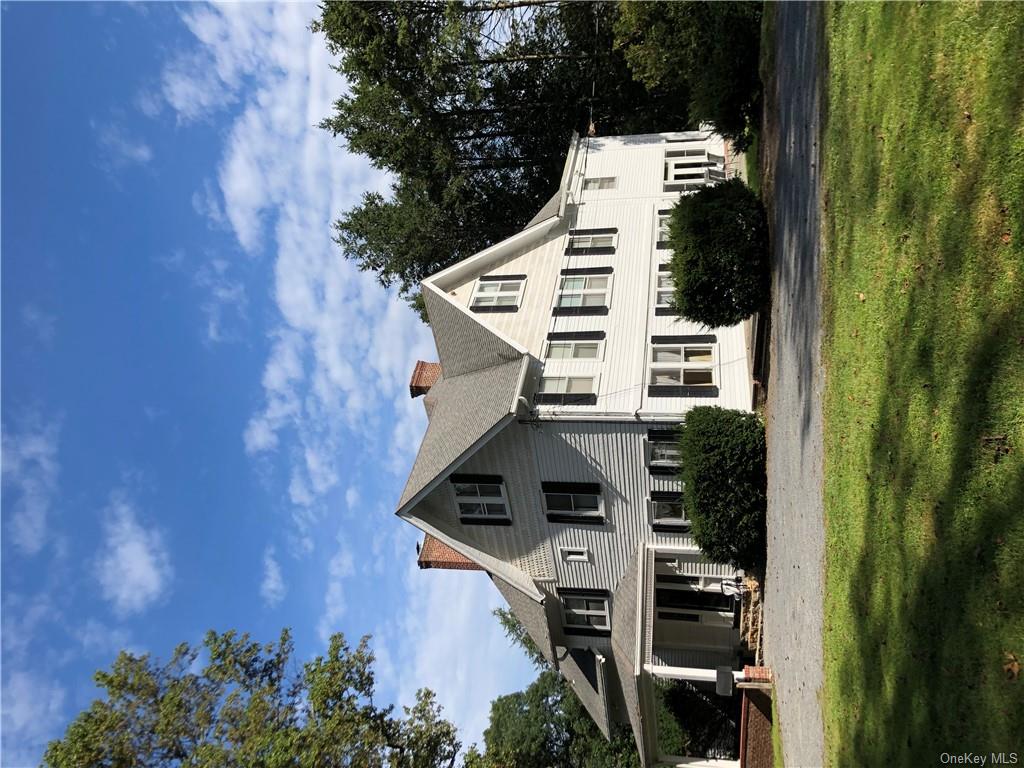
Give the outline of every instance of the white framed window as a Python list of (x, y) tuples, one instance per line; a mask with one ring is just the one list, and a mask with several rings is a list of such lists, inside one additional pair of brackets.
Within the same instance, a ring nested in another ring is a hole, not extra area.
[(535, 396), (535, 403), (540, 404), (569, 405), (596, 405), (599, 376), (545, 376), (540, 379), (538, 390)]
[(671, 214), (667, 212), (663, 214), (660, 210), (657, 215), (656, 224), (656, 243), (660, 244), (665, 243), (669, 240), (670, 232), (670, 226)]
[(563, 619), (563, 626), (567, 634), (602, 634), (610, 631), (610, 620), (609, 601), (607, 596), (596, 591), (581, 590), (577, 591), (560, 590)]
[(655, 291), (656, 297), (655, 308), (672, 308), (674, 305), (675, 287), (673, 277), (671, 272), (663, 271), (658, 271), (656, 278), (656, 286)]
[(676, 191), (692, 191), (704, 186), (725, 180), (724, 156), (712, 154), (703, 149), (678, 149), (670, 150), (665, 153), (663, 180), (663, 188), (665, 192)]
[(543, 507), (548, 520), (552, 522), (566, 522), (603, 523), (605, 515), (600, 483), (546, 482), (542, 482)]
[(474, 288), (470, 303), (470, 310), (478, 312), (486, 312), (515, 311), (521, 305), (527, 277), (520, 275), (503, 277), (495, 276), (487, 276), (479, 278)]
[(647, 499), (650, 522), (657, 529), (668, 530), (675, 529), (688, 530), (690, 526), (690, 521), (686, 514), (681, 493), (663, 492), (652, 492), (651, 498)]
[(507, 524), (511, 522), (508, 500), (505, 487), (502, 478), (498, 476), (470, 475), (452, 475), (450, 479), (458, 515), (461, 522), (493, 524)]
[(650, 386), (672, 386), (711, 387), (715, 386), (716, 344), (652, 344), (651, 351), (649, 382)]
[(654, 470), (653, 474), (675, 474), (681, 466), (681, 454), (678, 442), (678, 437), (673, 433), (656, 433), (650, 432), (648, 437), (645, 441), (645, 464), (649, 469)]
[(616, 189), (616, 177), (593, 177), (584, 179), (583, 190), (601, 190)]
[(590, 558), (590, 554), (588, 549), (583, 547), (560, 547), (559, 549), (561, 558), (567, 562), (589, 562)]
[(597, 234), (579, 234), (570, 236), (568, 246), (568, 250), (572, 251), (594, 249), (615, 249), (617, 240), (617, 233), (601, 233)]
[(555, 304), (555, 308), (596, 307), (610, 307), (610, 297), (612, 282), (612, 275), (603, 274), (601, 275), (572, 275), (560, 277), (559, 290)]
[(544, 358), (550, 360), (602, 360), (604, 355), (604, 340), (552, 340), (545, 343)]

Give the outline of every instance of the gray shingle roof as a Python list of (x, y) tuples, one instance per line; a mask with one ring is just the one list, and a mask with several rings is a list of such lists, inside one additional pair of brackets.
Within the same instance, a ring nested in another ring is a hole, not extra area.
[(467, 451), (493, 427), (510, 414), (510, 410), (517, 397), (521, 370), (528, 360), (519, 358), (498, 365), (469, 372), (453, 378), (444, 377), (431, 389), (432, 405), (428, 426), (399, 503), (400, 510), (437, 479), (447, 476)]
[(554, 663), (554, 648), (552, 642), (546, 613), (544, 605), (503, 580), (491, 574), (492, 581), (505, 599), (513, 613), (519, 620), (534, 643), (549, 662)]
[(637, 615), (637, 583), (640, 559), (646, 551), (642, 543), (630, 561), (613, 595), (612, 603), (614, 610), (611, 639), (613, 655), (626, 706), (627, 713), (640, 756), (642, 764), (646, 764), (640, 705), (635, 674), (636, 637)]
[(474, 444), (514, 411), (522, 370), (528, 363), (528, 355), (505, 341), (430, 286), (424, 286), (423, 294), (441, 364), (442, 375), (429, 391), (429, 423), (398, 505), (400, 512), (422, 491), (451, 472)]
[(443, 377), (450, 380), (469, 372), (491, 367), (514, 360), (521, 361), (524, 353), (499, 337), (474, 317), (455, 305), (433, 288), (425, 286), (422, 291), (441, 365)]
[(562, 195), (562, 191), (558, 190), (552, 197), (526, 225), (523, 229), (527, 229), (532, 226), (548, 219), (558, 214)]

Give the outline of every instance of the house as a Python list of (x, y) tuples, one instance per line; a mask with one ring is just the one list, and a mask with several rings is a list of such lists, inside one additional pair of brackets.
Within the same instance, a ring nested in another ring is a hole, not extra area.
[(410, 394), (422, 397), (430, 421), (396, 513), (426, 534), (419, 558), (422, 566), (486, 571), (546, 658), (568, 679), (603, 734), (619, 722), (631, 729), (644, 765), (736, 765), (734, 760), (674, 755), (671, 739), (659, 732), (657, 710), (668, 688), (685, 680), (689, 696), (708, 701), (743, 677), (735, 590), (741, 571), (708, 560), (693, 542), (682, 500), (673, 427), (697, 404), (749, 410), (753, 394), (742, 327), (706, 328), (674, 316), (667, 239), (668, 211), (677, 196), (726, 177), (734, 162), (722, 137), (698, 132), (573, 139), (558, 191), (521, 232), (423, 281), (422, 291), (440, 362), (416, 364)]

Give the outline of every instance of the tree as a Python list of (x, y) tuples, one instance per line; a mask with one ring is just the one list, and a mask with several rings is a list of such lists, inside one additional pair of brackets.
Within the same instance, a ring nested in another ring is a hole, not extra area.
[(684, 507), (691, 522), (694, 539), (710, 560), (749, 570), (762, 570), (766, 560), (766, 444), (764, 427), (755, 413), (701, 406), (687, 412), (680, 439), (681, 478), (684, 490)]
[[(96, 672), (95, 682), (106, 693), (71, 723), (63, 738), (50, 743), (42, 763), (53, 768), (96, 766), (141, 768), (191, 766), (265, 766), (275, 768), (298, 766), (358, 766), (362, 768), (452, 768), (460, 746), (454, 726), (441, 718), (440, 709), (429, 689), (419, 690), (415, 706), (404, 708), (404, 718), (393, 717), (393, 707), (380, 708), (374, 704), (373, 656), (365, 636), (354, 650), (347, 645), (341, 633), (332, 636), (327, 654), (304, 664), (297, 673), (290, 665), (293, 646), (289, 631), (283, 630), (278, 642), (259, 645), (245, 634), (208, 632), (201, 648), (180, 644), (166, 664), (122, 651), (109, 670)], [(204, 651), (208, 661), (199, 664)]]
[(526, 690), (499, 697), (492, 702), (489, 725), (484, 734), (485, 751), (481, 754), (474, 746), (467, 755), (464, 768), (626, 768), (639, 767), (639, 760), (631, 734), (624, 729), (617, 729), (610, 742), (602, 735), (572, 689), (552, 665), (540, 653), (519, 621), (509, 610), (499, 609), (494, 612), (509, 638), (521, 647), (540, 672), (535, 680)]
[(615, 44), (622, 52), (636, 79), (650, 89), (668, 87), (689, 93), (688, 106), (691, 117), (696, 121), (712, 123), (721, 134), (732, 140), (738, 149), (745, 149), (750, 140), (749, 127), (759, 127), (762, 93), (759, 71), (760, 30), (763, 2), (638, 2), (619, 0), (620, 9), (615, 28)]
[(673, 251), (670, 266), (675, 286), (675, 306), (681, 316), (712, 328), (737, 324), (765, 306), (769, 299), (770, 283), (767, 217), (762, 203), (742, 180), (733, 178), (680, 198), (672, 210), (669, 231), (669, 244)]
[(592, 118), (604, 134), (678, 129), (687, 126), (686, 100), (669, 88), (648, 88), (635, 81), (623, 56), (611, 45), (618, 7), (611, 3), (562, 3), (549, 0), (454, 0), (447, 2), (333, 2), (324, 4), (312, 30), (323, 35), (350, 87), (321, 125), (394, 177), (390, 198), (370, 193), (335, 222), (335, 236), (345, 255), (411, 300), (424, 276), (465, 258), (517, 231), (555, 193), (573, 129), (585, 134)]

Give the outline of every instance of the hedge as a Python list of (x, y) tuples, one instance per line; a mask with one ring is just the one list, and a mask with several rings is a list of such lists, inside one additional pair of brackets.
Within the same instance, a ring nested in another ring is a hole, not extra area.
[(767, 218), (761, 201), (739, 178), (733, 178), (682, 197), (672, 209), (669, 240), (673, 253), (670, 265), (676, 288), (676, 309), (682, 317), (705, 325), (710, 328), (735, 325), (767, 305), (770, 289)]
[(747, 570), (763, 570), (766, 558), (766, 446), (764, 426), (754, 413), (702, 406), (688, 412), (680, 435), (681, 461), (681, 477), (684, 488), (684, 507), (691, 522), (694, 540), (711, 560)]

